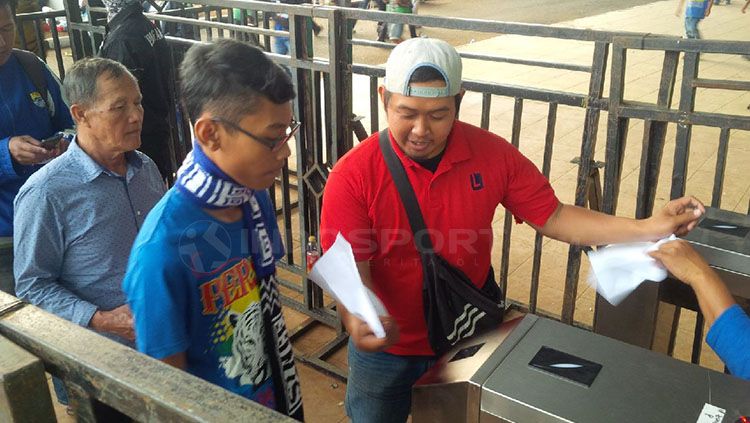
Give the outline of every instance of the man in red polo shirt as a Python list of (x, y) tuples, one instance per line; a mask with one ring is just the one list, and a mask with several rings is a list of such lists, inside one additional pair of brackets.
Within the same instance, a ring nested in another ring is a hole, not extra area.
[[(488, 279), (492, 241), (492, 220), (497, 206), (501, 204), (521, 222), (525, 222), (543, 235), (566, 242), (587, 245), (653, 240), (692, 229), (704, 208), (702, 204), (693, 198), (674, 200), (651, 218), (638, 221), (604, 214), (560, 203), (547, 180), (530, 161), (504, 139), (489, 132), (456, 120), (461, 98), (461, 60), (455, 49), (441, 40), (416, 38), (401, 43), (393, 50), (386, 64), (386, 77), (379, 91), (386, 112), (391, 145), (402, 163), (416, 196), (436, 252), (462, 271), (480, 288)], [(368, 325), (338, 304), (342, 320), (350, 335), (349, 354), (349, 376), (346, 401), (347, 414), (356, 422), (401, 422), (406, 420), (411, 406), (411, 385), (433, 364), (434, 354), (428, 341), (422, 301), (423, 270), (406, 213), (379, 147), (378, 134), (374, 134), (342, 157), (331, 172), (324, 193), (321, 230), (323, 248), (330, 248), (339, 231), (351, 243), (362, 279), (382, 301), (391, 316), (383, 320), (387, 337), (376, 338)]]

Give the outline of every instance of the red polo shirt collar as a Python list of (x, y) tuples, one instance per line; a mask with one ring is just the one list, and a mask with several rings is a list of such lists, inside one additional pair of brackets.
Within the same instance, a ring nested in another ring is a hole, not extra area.
[[(454, 164), (469, 160), (472, 156), (472, 151), (470, 146), (465, 140), (464, 134), (460, 125), (457, 125), (457, 121), (454, 122), (451, 132), (449, 133), (444, 155), (434, 175), (436, 177), (452, 168)], [(395, 140), (391, 131), (389, 129), (389, 138), (391, 146), (396, 153), (405, 168), (409, 167), (422, 169), (422, 166), (405, 154)]]

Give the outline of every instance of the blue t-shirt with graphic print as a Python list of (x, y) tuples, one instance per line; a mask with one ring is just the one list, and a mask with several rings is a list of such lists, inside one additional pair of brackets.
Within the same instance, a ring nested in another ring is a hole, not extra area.
[(687, 0), (685, 15), (685, 17), (692, 18), (696, 18), (701, 19), (705, 17), (705, 14), (708, 7), (708, 2), (712, 0)]
[(149, 214), (134, 243), (123, 287), (134, 316), (137, 349), (159, 360), (184, 351), (187, 356), (187, 372), (277, 410), (268, 341), (264, 327), (260, 284), (270, 282), (274, 276), (273, 262), (284, 254), (269, 196), (266, 192), (256, 192), (254, 196), (262, 212), (263, 221), (272, 240), (273, 252), (255, 252), (257, 256), (269, 255), (261, 266), (254, 263), (252, 250), (260, 242), (248, 243), (259, 235), (242, 220), (234, 223), (222, 223), (208, 214), (182, 192), (173, 187)]

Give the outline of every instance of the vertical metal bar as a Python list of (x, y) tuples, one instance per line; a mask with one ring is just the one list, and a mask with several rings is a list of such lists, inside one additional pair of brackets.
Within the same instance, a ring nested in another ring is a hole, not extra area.
[[(507, 296), (507, 285), (509, 270), (509, 259), (511, 243), (512, 228), (513, 218), (510, 212), (506, 209), (504, 220), (503, 239), (501, 252), (500, 275), (500, 286), (502, 293), (503, 302)], [(511, 143), (514, 147), (519, 148), (521, 126), (523, 110), (523, 98), (515, 98), (514, 105), (514, 112), (512, 128)]]
[(93, 32), (89, 32), (88, 35), (89, 35), (88, 39), (90, 47), (89, 54), (89, 56), (95, 56), (98, 50), (97, 47), (95, 38), (95, 34)]
[[(542, 168), (542, 172), (545, 178), (549, 179), (555, 132), (556, 119), (558, 104), (553, 102), (549, 104), (545, 142), (544, 155)], [(538, 292), (541, 262), (543, 236), (537, 232), (535, 235), (535, 241), (531, 279), (529, 309), (530, 313), (535, 313), (537, 306)]]
[(685, 192), (687, 176), (691, 137), (692, 125), (689, 121), (689, 116), (694, 111), (695, 96), (696, 88), (693, 87), (693, 83), (698, 74), (699, 64), (699, 53), (695, 52), (685, 52), (684, 56), (683, 71), (680, 94), (680, 100), (679, 109), (682, 114), (683, 121), (679, 122), (677, 126), (676, 143), (674, 157), (671, 192), (670, 196), (674, 199), (683, 196)]
[[(591, 175), (597, 170), (593, 167), (593, 159), (597, 140), (600, 112), (600, 107), (598, 102), (602, 97), (604, 85), (609, 48), (609, 44), (599, 41), (595, 46), (592, 61), (592, 73), (590, 79), (582, 139), (582, 143), (575, 195), (575, 205), (582, 207), (586, 205), (587, 193), (594, 189), (598, 196), (600, 186), (591, 186)], [(566, 272), (566, 277), (561, 316), (561, 322), (571, 324), (574, 318), (582, 250), (580, 246), (570, 245), (568, 252), (568, 258)]]
[(53, 46), (55, 51), (55, 55), (57, 62), (58, 71), (60, 80), (63, 80), (65, 76), (65, 71), (58, 30), (57, 29), (56, 23), (54, 18), (49, 18), (47, 21), (49, 25), (52, 36), (53, 42)]
[(619, 109), (623, 101), (624, 85), (624, 78), (626, 62), (626, 49), (616, 43), (612, 47), (612, 67), (609, 100), (607, 137), (603, 200), (603, 213), (614, 214), (617, 204), (617, 199), (619, 192), (620, 178), (627, 133), (628, 119), (619, 117)]
[(722, 128), (720, 135), (719, 145), (717, 153), (717, 158), (714, 181), (712, 196), (711, 206), (715, 208), (720, 208), (725, 174), (729, 140), (730, 132), (730, 128)]
[[(292, 222), (291, 188), (290, 179), (290, 171), (289, 171), (288, 163), (282, 168), (282, 184), (281, 188), (282, 192), (282, 211), (284, 231), (286, 250), (286, 257), (289, 265), (294, 265), (295, 263), (294, 256)], [(305, 239), (299, 241), (304, 244)], [(298, 175), (298, 184), (300, 179)], [(299, 207), (302, 207), (301, 203)]]
[[(213, 38), (213, 30), (210, 26), (205, 28), (206, 34), (206, 41), (210, 42)], [(211, 13), (212, 15), (213, 7), (208, 7), (206, 12), (206, 16), (205, 20), (209, 22), (212, 20)]]
[[(74, 62), (84, 57), (84, 49), (82, 40), (83, 32), (81, 31), (69, 29), (69, 38)], [(70, 27), (74, 23), (82, 23), (81, 13), (79, 4), (77, 0), (63, 0), (64, 9), (66, 14), (66, 19)]]
[[(263, 23), (262, 27), (265, 29), (269, 29), (270, 16), (270, 12), (263, 12)], [(268, 35), (264, 35), (263, 37), (266, 51), (271, 51), (271, 37)]]
[(696, 317), (696, 321), (694, 331), (694, 337), (692, 346), (691, 357), (691, 363), (695, 364), (699, 364), (703, 339), (704, 323), (704, 317), (702, 313), (698, 310)]
[(37, 38), (37, 53), (40, 58), (47, 64), (47, 60), (45, 50), (45, 40), (44, 35), (41, 29), (40, 19), (34, 18), (33, 23), (34, 28)]
[[(663, 151), (668, 123), (649, 120), (644, 121), (644, 133), (637, 195), (636, 218), (645, 218), (651, 215), (654, 205), (656, 192), (660, 171)], [(679, 59), (679, 51), (667, 51), (665, 53), (657, 102), (657, 110), (668, 110), (671, 106)]]
[(378, 83), (378, 77), (370, 77), (370, 115), (371, 133), (379, 132), (379, 106)]
[(330, 136), (335, 140), (337, 144), (334, 150), (333, 163), (345, 154), (353, 145), (352, 122), (352, 96), (351, 47), (348, 41), (351, 39), (351, 33), (346, 16), (339, 10), (334, 10), (332, 19), (328, 21), (334, 24), (329, 29), (329, 56), (331, 65), (330, 70), (330, 75), (332, 83), (331, 97), (338, 100), (334, 102), (332, 115), (339, 125), (333, 124)]
[(483, 93), (482, 96), (481, 122), (480, 125), (481, 128), (487, 130), (489, 129), (489, 125), (491, 102), (491, 93)]
[(21, 49), (26, 50), (28, 50), (28, 45), (24, 29), (25, 27), (25, 20), (19, 20), (19, 24), (17, 26), (17, 33), (20, 44)]

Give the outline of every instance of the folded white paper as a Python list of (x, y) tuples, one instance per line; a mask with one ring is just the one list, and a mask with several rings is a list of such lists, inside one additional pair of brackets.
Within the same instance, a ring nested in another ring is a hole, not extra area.
[(347, 310), (366, 322), (378, 338), (385, 338), (385, 332), (378, 315), (388, 315), (383, 305), (374, 293), (364, 286), (358, 271), (350, 243), (344, 238), (342, 234), (338, 233), (334, 244), (317, 260), (308, 277), (347, 308)]
[(615, 307), (643, 282), (647, 280), (657, 282), (663, 281), (667, 276), (667, 272), (656, 260), (649, 256), (648, 252), (657, 250), (661, 244), (676, 239), (673, 234), (669, 237), (655, 242), (626, 243), (610, 245), (588, 253), (588, 257), (591, 264), (591, 271), (589, 275), (589, 283), (596, 288), (597, 292)]

